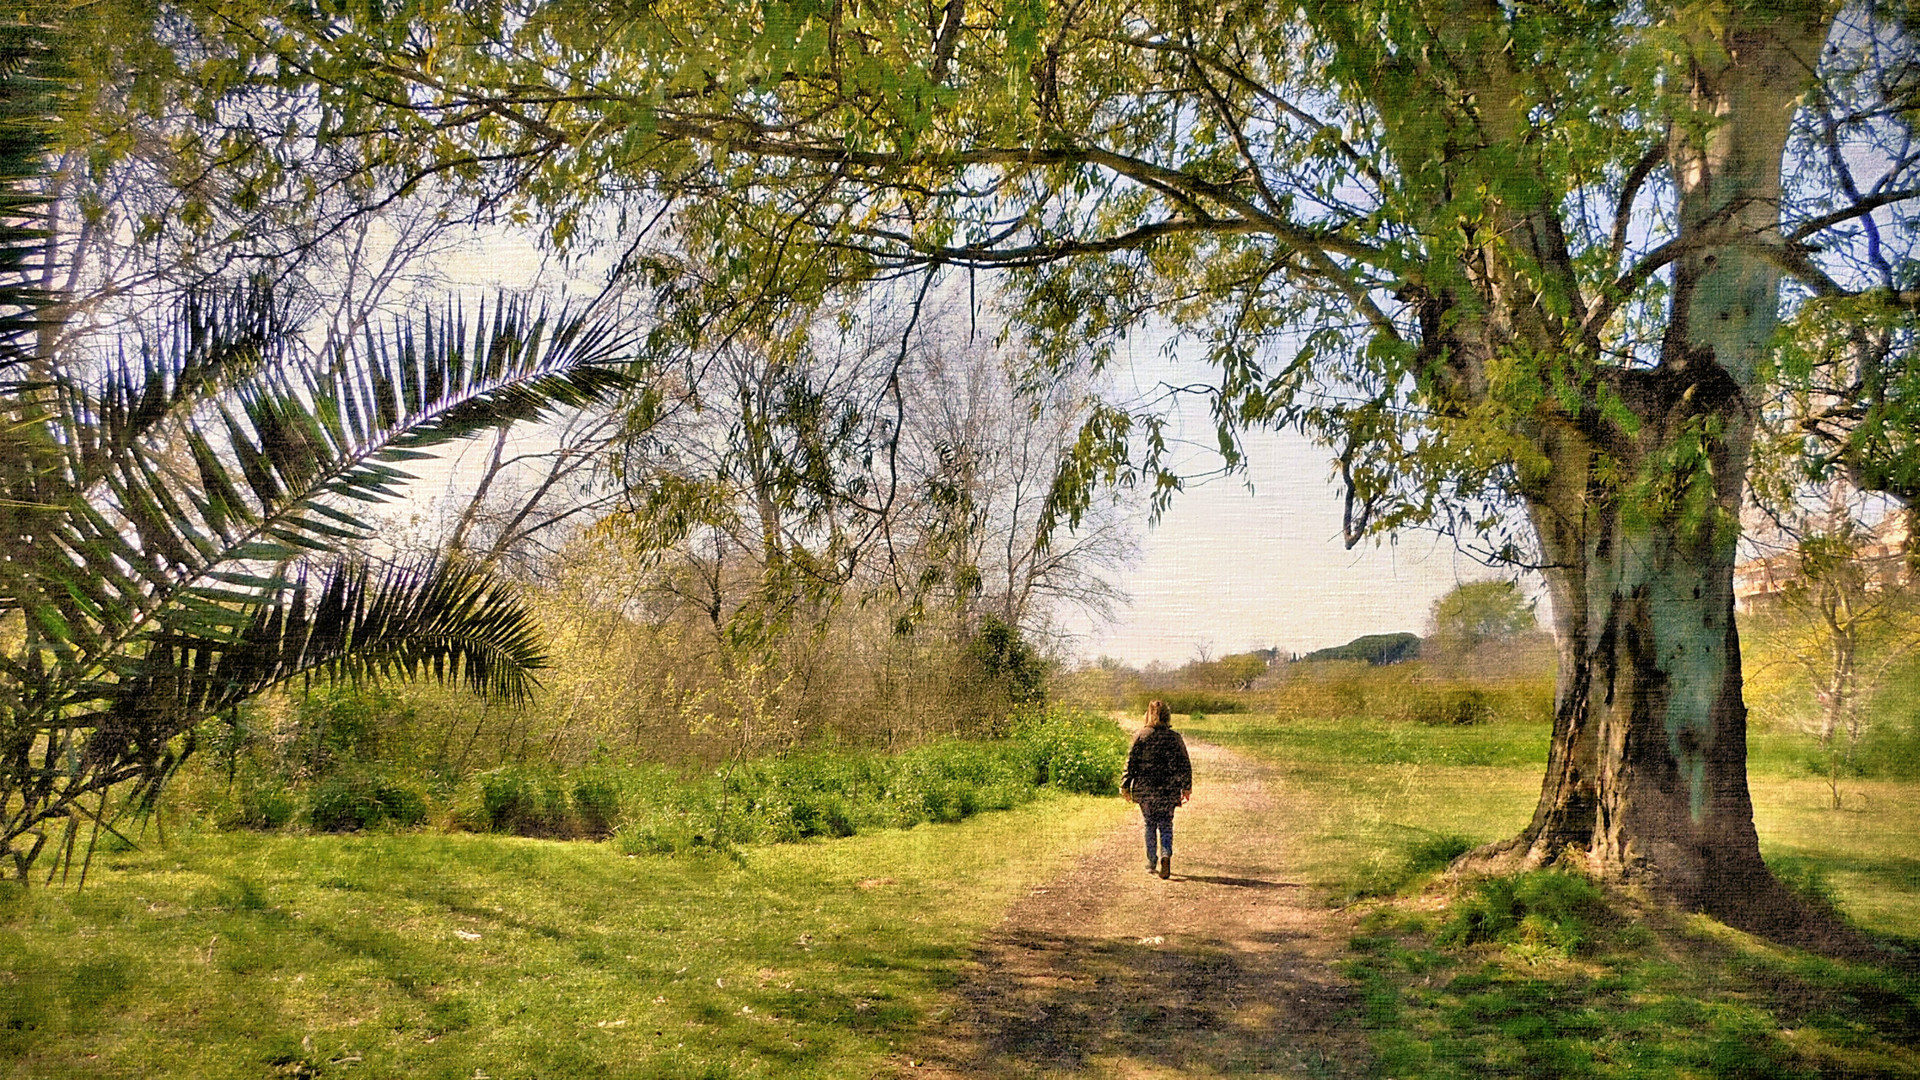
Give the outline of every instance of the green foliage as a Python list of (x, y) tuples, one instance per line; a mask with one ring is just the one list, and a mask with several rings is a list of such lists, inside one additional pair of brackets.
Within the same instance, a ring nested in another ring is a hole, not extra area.
[(989, 693), (1004, 698), (1010, 707), (1037, 705), (1045, 699), (1047, 667), (1043, 660), (1021, 636), (1018, 629), (996, 616), (988, 615), (963, 650), (963, 662), (971, 667), (971, 679), (982, 683)]
[(1362, 661), (1375, 666), (1402, 663), (1419, 657), (1422, 643), (1419, 636), (1410, 633), (1364, 635), (1344, 645), (1313, 651), (1300, 658), (1301, 662), (1340, 661)]
[(215, 816), (215, 823), (225, 828), (239, 827), (272, 831), (286, 826), (294, 821), (300, 806), (298, 794), (286, 784), (270, 779), (238, 784), (228, 792), (232, 797)]
[(1458, 656), (1486, 646), (1498, 646), (1535, 629), (1537, 625), (1533, 603), (1525, 598), (1514, 581), (1496, 580), (1459, 585), (1435, 601), (1430, 616), (1430, 645), (1442, 653)]
[[(1895, 682), (1881, 698), (1878, 714), (1861, 738), (1853, 760), (1859, 775), (1912, 781), (1920, 779), (1920, 712), (1910, 704), (1914, 699), (1913, 684), (1902, 687)], [(1904, 700), (1908, 705), (1904, 711), (1896, 705)]]
[[(926, 290), (948, 269), (1006, 268), (1007, 311), (1043, 361), (1034, 381), (1103, 366), (1141, 327), (1170, 326), (1219, 376), (1207, 391), (1226, 463), (1238, 466), (1244, 430), (1288, 423), (1338, 455), (1348, 542), (1418, 523), (1487, 538), (1490, 553), (1602, 583), (1627, 555), (1676, 575), (1670, 595), (1708, 595), (1734, 537), (1751, 424), (1784, 388), (1818, 400), (1820, 414), (1791, 427), (1818, 474), (1836, 463), (1904, 496), (1912, 462), (1914, 228), (1903, 57), (1913, 50), (1906, 19), (1841, 16), (1838, 4), (1447, 4), (1376, 0), (1245, 6), (1015, 4), (994, 12), (716, 2), (618, 8), (621, 34), (605, 34), (606, 5), (362, 7), (187, 3), (168, 25), (183, 103), (161, 96), (194, 135), (167, 142), (187, 177), (221, 171), (245, 191), (290, 192), (295, 210), (318, 205), (285, 165), (318, 143), (380, 194), (453, 189), (488, 209), (538, 219), (561, 247), (657, 198), (669, 252), (635, 236), (626, 260), (667, 310), (655, 342), (666, 352), (760, 336), (776, 357), (800, 351), (812, 323), (793, 314), (843, 304), (845, 291), (926, 267)], [(1074, 517), (1094, 481), (1178, 489), (1156, 421), (1093, 409), (1048, 511)], [(754, 433), (835, 423), (803, 384)], [(877, 461), (869, 427), (852, 438), (805, 441), (790, 457), (810, 463), (841, 449)], [(1672, 670), (1682, 699), (1713, 692), (1725, 680), (1710, 664)], [(1700, 171), (1728, 129), (1752, 137), (1738, 167)], [(1833, 319), (1788, 320), (1797, 346), (1774, 372), (1775, 333), (1797, 306)], [(258, 123), (258, 96), (293, 98), (281, 125)], [(841, 522), (813, 502), (802, 530), (841, 536)], [(1514, 522), (1554, 522), (1543, 535), (1508, 535)], [(781, 476), (811, 491), (812, 465)], [(507, 182), (480, 163), (513, 163)]]
[(426, 804), (420, 793), (409, 786), (371, 770), (347, 769), (330, 775), (315, 785), (308, 797), (306, 815), (308, 823), (316, 830), (327, 832), (356, 831), (383, 824), (410, 826), (422, 824), (427, 818)]
[(1032, 756), (1035, 782), (1050, 784), (1064, 791), (1088, 794), (1113, 794), (1125, 766), (1127, 748), (1124, 733), (1104, 716), (1057, 707), (1026, 717), (1014, 727), (1014, 738), (1026, 746)]
[(601, 837), (610, 833), (620, 813), (620, 794), (616, 779), (605, 769), (589, 769), (576, 776), (571, 786), (572, 808), (583, 832), (589, 836)]
[(379, 755), (381, 737), (405, 722), (412, 709), (403, 697), (388, 686), (366, 687), (350, 685), (316, 686), (293, 700), (294, 723), (285, 747), (278, 753), (280, 767), (290, 774), (320, 775), (328, 771), (337, 761), (374, 761)]
[[(1747, 697), (1756, 725), (1791, 738), (1798, 759), (1809, 774), (1849, 778), (1920, 778), (1920, 655), (1912, 651), (1920, 633), (1912, 585), (1896, 588), (1864, 587), (1869, 579), (1855, 576), (1860, 568), (1849, 563), (1848, 572), (1790, 588), (1780, 602), (1763, 602), (1741, 620), (1742, 637), (1751, 658)], [(1841, 705), (1836, 712), (1827, 707), (1837, 690)], [(1823, 741), (1821, 735), (1829, 718), (1836, 727)], [(1843, 587), (1838, 578), (1855, 577)]]
[[(1191, 661), (1172, 673), (1172, 680), (1187, 692), (1225, 691), (1230, 692), (1251, 690), (1256, 681), (1268, 671), (1273, 655), (1272, 650), (1259, 650), (1250, 652), (1231, 654), (1216, 659)], [(1175, 708), (1176, 712), (1191, 711)]]
[[(620, 849), (634, 854), (708, 850), (852, 835), (863, 831), (957, 821), (1026, 804), (1047, 789), (1073, 793), (1113, 794), (1124, 759), (1125, 735), (1104, 717), (1055, 707), (1024, 712), (1007, 736), (988, 739), (944, 738), (891, 755), (841, 748), (817, 748), (751, 759), (689, 774), (660, 764), (619, 764), (603, 759), (572, 770), (552, 766), (506, 765), (483, 771), (423, 797), (419, 788), (370, 763), (344, 763), (302, 787), (248, 765), (225, 788), (190, 799), (219, 825), (274, 829), (294, 822), (290, 809), (304, 794), (306, 823), (319, 830), (353, 830), (382, 824), (411, 825), (430, 819), (473, 831), (553, 838), (612, 838)], [(308, 710), (351, 716), (370, 702), (352, 694), (334, 693), (307, 705)]]
[(1570, 958), (1592, 948), (1610, 915), (1602, 888), (1581, 875), (1557, 870), (1541, 870), (1510, 876), (1486, 878), (1474, 883), (1469, 893), (1455, 902), (1450, 915), (1434, 939), (1441, 946), (1462, 947), (1483, 943), (1517, 946)]
[(488, 831), (544, 836), (567, 835), (570, 823), (570, 807), (566, 786), (560, 776), (552, 770), (507, 766), (480, 774), (477, 778), (480, 814), (479, 824)]
[(47, 290), (77, 245), (49, 233), (45, 213), (54, 39), (72, 51), (86, 46), (56, 25), (6, 18), (0, 29), (0, 202), (9, 226), (0, 232), (0, 499), (0, 615), (7, 623), (0, 669), (0, 848), (22, 878), (51, 839), (63, 858), (74, 851), (83, 798), (96, 825), (112, 812), (110, 795), (131, 788), (121, 808), (149, 809), (190, 749), (199, 723), (296, 678), (363, 680), (426, 675), (514, 702), (526, 699), (542, 659), (526, 609), (499, 583), (459, 561), (431, 560), (376, 568), (360, 558), (318, 558), (371, 532), (343, 506), (392, 498), (424, 448), (546, 413), (553, 405), (606, 401), (626, 386), (624, 337), (605, 323), (506, 298), (469, 316), (461, 308), (343, 337), (317, 360), (301, 360), (294, 346), (306, 329), (263, 278), (189, 290), (156, 321), (146, 319), (144, 344), (91, 353), (46, 316), (67, 299)]

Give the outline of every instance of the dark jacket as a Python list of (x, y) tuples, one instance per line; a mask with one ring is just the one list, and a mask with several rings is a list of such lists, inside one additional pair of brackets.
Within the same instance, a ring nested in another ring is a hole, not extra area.
[(1177, 806), (1183, 793), (1192, 790), (1192, 775), (1190, 759), (1182, 736), (1169, 727), (1147, 727), (1134, 736), (1121, 786), (1144, 805)]

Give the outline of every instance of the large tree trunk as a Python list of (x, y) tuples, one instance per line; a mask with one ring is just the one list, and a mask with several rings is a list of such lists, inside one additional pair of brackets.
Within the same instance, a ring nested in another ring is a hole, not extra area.
[[(1692, 482), (1662, 493), (1612, 491), (1593, 475), (1594, 455), (1556, 467), (1554, 494), (1533, 507), (1545, 552), (1560, 664), (1549, 765), (1536, 813), (1518, 848), (1532, 865), (1555, 861), (1576, 850), (1602, 876), (1635, 883), (1690, 909), (1708, 911), (1741, 925), (1765, 928), (1796, 911), (1760, 859), (1746, 775), (1746, 720), (1732, 584), (1734, 541), (1748, 426), (1738, 393), (1715, 368), (1704, 368), (1684, 386), (1672, 386), (1672, 372), (1650, 372), (1630, 381), (1628, 399), (1648, 410), (1669, 405), (1669, 416), (1645, 415), (1633, 455), (1642, 465), (1703, 429), (1718, 429), (1718, 436), (1696, 439), (1706, 456)], [(1563, 451), (1571, 455), (1586, 449), (1571, 439)]]
[(1781, 163), (1791, 113), (1825, 36), (1826, 4), (1803, 2), (1761, 12), (1735, 8), (1693, 69), (1692, 103), (1698, 123), (1676, 124), (1669, 156), (1679, 199), (1682, 253), (1674, 262), (1670, 323), (1656, 368), (1611, 372), (1606, 388), (1633, 422), (1603, 421), (1604, 410), (1544, 424), (1539, 447), (1551, 467), (1527, 495), (1545, 559), (1559, 653), (1553, 740), (1539, 806), (1526, 832), (1508, 850), (1537, 866), (1576, 852), (1601, 876), (1644, 885), (1654, 894), (1751, 929), (1778, 932), (1810, 929), (1809, 917), (1768, 872), (1760, 856), (1746, 774), (1746, 715), (1731, 577), (1762, 362), (1777, 320), (1780, 274), (1757, 246), (1778, 235)]

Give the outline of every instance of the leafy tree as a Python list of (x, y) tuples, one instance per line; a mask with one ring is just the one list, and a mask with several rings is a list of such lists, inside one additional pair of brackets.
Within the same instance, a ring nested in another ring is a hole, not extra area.
[[(1920, 495), (1920, 369), (1913, 364), (1915, 13), (1905, 0), (1573, 0), (1563, 3), (1444, 0), (1070, 4), (961, 0), (912, 9), (856, 3), (692, 0), (646, 5), (421, 0), (403, 5), (188, 0), (202, 35), (181, 66), (217, 94), (295, 86), (311, 106), (277, 129), (296, 141), (355, 146), (375, 187), (461, 182), (516, 207), (543, 212), (561, 240), (615, 208), (660, 210), (708, 271), (677, 286), (689, 334), (815, 302), (839, 284), (957, 267), (1002, 269), (1018, 322), (1055, 366), (1100, 365), (1130, 332), (1168, 324), (1216, 365), (1213, 410), (1230, 460), (1243, 426), (1292, 423), (1325, 440), (1347, 485), (1348, 539), (1423, 523), (1490, 538), (1493, 554), (1536, 562), (1548, 581), (1563, 669), (1539, 810), (1510, 853), (1535, 864), (1578, 849), (1596, 870), (1752, 926), (1793, 917), (1794, 905), (1761, 864), (1745, 776), (1745, 711), (1730, 585), (1738, 511), (1759, 412), (1795, 388), (1818, 387), (1832, 399), (1793, 450), (1815, 474), (1840, 468), (1901, 499)], [(1109, 409), (1092, 417), (1054, 495), (1070, 516), (1099, 481), (1145, 477), (1167, 496), (1157, 420)], [(277, 157), (219, 143), (230, 175), (272, 179)]]
[(1840, 777), (1852, 765), (1867, 719), (1866, 707), (1902, 663), (1920, 650), (1920, 596), (1904, 557), (1884, 544), (1855, 514), (1837, 486), (1823, 514), (1802, 516), (1788, 553), (1768, 560), (1768, 569), (1785, 579), (1775, 594), (1759, 601), (1753, 619), (1759, 640), (1768, 650), (1800, 670), (1813, 694), (1813, 715), (1800, 718), (1818, 742), (1826, 768), (1832, 808), (1841, 809)]
[(1512, 581), (1497, 580), (1462, 584), (1435, 601), (1431, 613), (1430, 643), (1440, 651), (1458, 655), (1488, 644), (1503, 642), (1535, 629), (1537, 625), (1533, 606)]
[(530, 618), (511, 594), (463, 563), (440, 561), (381, 567), (325, 554), (368, 531), (342, 504), (391, 497), (407, 476), (397, 467), (432, 445), (540, 413), (551, 404), (604, 400), (625, 385), (619, 335), (589, 319), (547, 316), (523, 303), (504, 302), (470, 320), (459, 312), (368, 333), (357, 347), (334, 350), (317, 369), (285, 360), (298, 329), (269, 290), (252, 283), (221, 294), (194, 293), (138, 355), (80, 356), (71, 343), (53, 350), (64, 297), (47, 289), (46, 119), (66, 86), (58, 61), (59, 28), (11, 20), (0, 24), (0, 558), (0, 847), (22, 879), (53, 836), (62, 862), (71, 863), (82, 822), (113, 830), (115, 788), (132, 787), (117, 807), (148, 805), (191, 748), (194, 725), (288, 680), (429, 675), (507, 700), (524, 700), (543, 661)]

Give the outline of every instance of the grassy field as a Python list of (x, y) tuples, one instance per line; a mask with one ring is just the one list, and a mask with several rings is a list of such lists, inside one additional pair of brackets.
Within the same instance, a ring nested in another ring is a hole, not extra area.
[(1009, 812), (825, 842), (747, 848), (739, 855), (622, 856), (617, 845), (417, 832), (331, 836), (204, 833), (155, 850), (106, 855), (84, 891), (38, 888), (0, 892), (0, 1074), (37, 1077), (135, 1076), (702, 1077), (838, 1077), (868, 1075), (918, 1023), (983, 925), (1129, 809), (1117, 800), (1054, 795)]
[[(0, 886), (0, 1076), (421, 1077), (862, 1077), (895, 1069), (983, 928), (1132, 810), (1117, 800), (1049, 793), (1009, 811), (829, 840), (647, 855), (626, 845), (410, 830), (334, 835), (186, 830), (163, 845), (97, 854), (86, 889)], [(1238, 714), (1182, 722), (1188, 733), (1256, 755), (1276, 768), (1275, 813), (1288, 816), (1296, 878), (1359, 920), (1344, 969), (1358, 982), (1380, 1077), (1920, 1077), (1920, 981), (1910, 940), (1904, 963), (1846, 964), (1776, 948), (1703, 919), (1638, 909), (1567, 874), (1542, 874), (1443, 891), (1436, 872), (1466, 846), (1516, 833), (1532, 809), (1546, 747), (1543, 727), (1510, 721), (1463, 726)], [(1847, 809), (1830, 811), (1824, 781), (1796, 773), (1797, 750), (1757, 737), (1753, 783), (1764, 853), (1786, 878), (1830, 898), (1863, 928), (1898, 938), (1920, 927), (1920, 862), (1912, 853), (1920, 785), (1849, 782)]]
[(1222, 715), (1191, 722), (1189, 732), (1251, 752), (1277, 765), (1285, 780), (1278, 811), (1308, 822), (1298, 864), (1311, 883), (1363, 914), (1346, 971), (1360, 983), (1381, 1077), (1715, 1077), (1719, 1078), (1920, 1077), (1920, 860), (1914, 856), (1914, 824), (1920, 820), (1920, 785), (1849, 781), (1847, 810), (1831, 811), (1824, 780), (1793, 775), (1799, 754), (1786, 737), (1755, 736), (1752, 784), (1763, 854), (1785, 879), (1833, 904), (1889, 944), (1883, 963), (1844, 963), (1772, 946), (1707, 919), (1639, 908), (1570, 874), (1539, 873), (1446, 890), (1437, 887), (1437, 871), (1466, 846), (1513, 835), (1526, 823), (1537, 797), (1547, 733), (1539, 724), (1492, 724), (1462, 727)]

